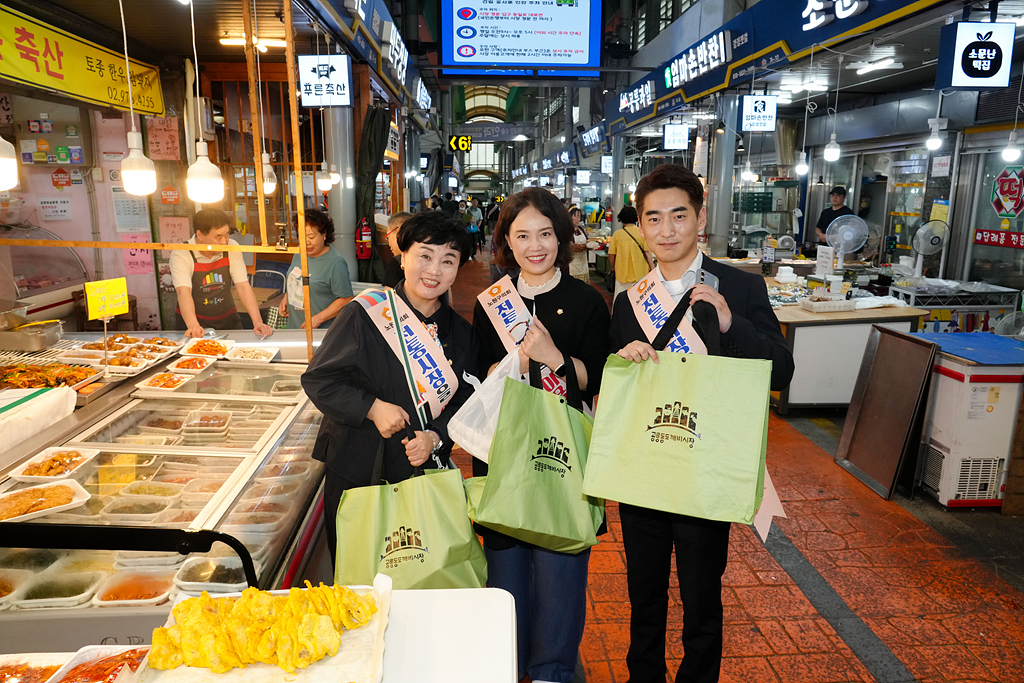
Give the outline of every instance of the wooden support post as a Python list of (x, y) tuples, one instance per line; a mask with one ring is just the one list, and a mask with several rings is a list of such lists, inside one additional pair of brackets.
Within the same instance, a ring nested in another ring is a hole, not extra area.
[[(267, 246), (267, 231), (265, 201), (263, 186), (262, 151), (262, 139), (257, 98), (262, 96), (258, 89), (259, 85), (256, 80), (255, 70), (254, 43), (250, 0), (242, 0), (246, 64), (247, 66), (249, 90), (249, 101), (251, 118), (250, 131), (252, 135), (253, 141), (259, 227), (262, 245)], [(292, 30), (289, 24), (288, 31)]]
[(302, 184), (301, 150), (298, 118), (297, 67), (294, 44), (294, 35), (291, 0), (284, 0), (284, 21), (286, 32), (286, 51), (293, 159), (296, 194), (295, 198), (297, 215), (300, 262), (303, 285), (304, 328), (306, 332), (308, 360), (312, 360), (313, 351), (310, 302), (309, 274), (305, 226), (304, 203)]

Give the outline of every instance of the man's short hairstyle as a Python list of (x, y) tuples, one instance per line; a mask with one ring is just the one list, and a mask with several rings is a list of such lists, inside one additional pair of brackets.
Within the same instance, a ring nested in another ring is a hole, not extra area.
[(636, 224), (638, 221), (638, 217), (637, 210), (632, 206), (624, 205), (617, 215), (618, 221), (623, 224)]
[(549, 192), (538, 187), (529, 187), (507, 198), (501, 207), (492, 239), (495, 240), (495, 264), (503, 268), (512, 268), (518, 265), (508, 242), (508, 235), (512, 224), (523, 210), (531, 206), (551, 221), (559, 247), (555, 261), (556, 267), (566, 268), (572, 259), (572, 248), (574, 231), (569, 214), (559, 199)]
[(312, 209), (305, 211), (305, 221), (307, 225), (311, 225), (324, 236), (325, 245), (331, 245), (335, 240), (335, 227), (332, 220), (327, 213), (319, 210)]
[(413, 216), (411, 212), (401, 211), (392, 214), (388, 221), (388, 234), (402, 225), (407, 220)]
[(840, 186), (836, 186), (831, 189), (830, 195), (839, 195), (843, 197), (847, 196), (847, 191), (844, 187)]
[(466, 263), (472, 253), (474, 244), (473, 239), (465, 228), (444, 212), (429, 212), (412, 215), (399, 229), (397, 238), (399, 250), (405, 254), (415, 243), (450, 246), (460, 254), (460, 266)]
[(446, 192), (445, 195), (444, 194), (446, 200), (451, 200), (453, 195), (452, 194), (451, 192)]
[(703, 206), (703, 186), (695, 174), (690, 170), (680, 165), (674, 164), (662, 164), (640, 180), (634, 193), (636, 209), (639, 217), (643, 215), (645, 200), (651, 192), (663, 189), (680, 189), (687, 195), (693, 208), (698, 213)]
[(232, 222), (228, 215), (224, 211), (217, 209), (203, 209), (195, 214), (193, 224), (197, 233), (207, 234), (213, 229), (230, 226)]

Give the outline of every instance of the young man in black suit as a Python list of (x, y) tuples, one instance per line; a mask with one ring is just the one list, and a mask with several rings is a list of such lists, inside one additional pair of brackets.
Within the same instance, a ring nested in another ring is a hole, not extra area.
[[(627, 580), (631, 606), (630, 645), (626, 660), (631, 683), (665, 683), (665, 645), (671, 553), (674, 545), (680, 592), (684, 610), (682, 638), (685, 654), (675, 678), (676, 683), (712, 683), (719, 680), (722, 653), (723, 611), (720, 582), (727, 565), (730, 524), (620, 504), (620, 515), (627, 566)], [(657, 273), (677, 305), (687, 295), (691, 305), (702, 300), (716, 308), (723, 355), (772, 360), (771, 388), (779, 391), (789, 383), (794, 369), (793, 359), (768, 300), (766, 286), (762, 277), (714, 262), (699, 252), (696, 238), (706, 223), (706, 210), (703, 206), (703, 187), (695, 174), (680, 165), (662, 164), (638, 183), (635, 194), (640, 230), (658, 260)], [(610, 330), (611, 346), (624, 358), (638, 362), (658, 362), (658, 357), (636, 318), (626, 292), (615, 298)], [(697, 282), (701, 269), (718, 278), (718, 289)]]

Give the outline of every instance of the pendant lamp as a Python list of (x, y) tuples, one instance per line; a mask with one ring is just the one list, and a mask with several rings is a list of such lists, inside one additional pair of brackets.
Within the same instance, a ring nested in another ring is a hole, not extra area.
[(269, 195), (274, 193), (277, 187), (278, 179), (272, 165), (269, 153), (263, 152), (261, 156), (263, 176), (263, 193)]
[(321, 170), (315, 173), (315, 177), (317, 188), (322, 192), (328, 192), (333, 186), (330, 175), (327, 169), (327, 163), (325, 161), (321, 163)]
[(12, 143), (0, 137), (0, 191), (5, 191), (14, 188), (19, 182), (18, 176), (17, 155), (15, 148)]
[(122, 0), (119, 0), (119, 6), (124, 43), (128, 91), (129, 108), (132, 130), (127, 134), (128, 154), (121, 162), (121, 177), (124, 190), (129, 194), (137, 196), (146, 196), (156, 191), (156, 174), (154, 162), (143, 154), (141, 133), (136, 130), (134, 115), (131, 70), (131, 66), (128, 54), (127, 39)]
[[(188, 196), (192, 201), (203, 204), (220, 202), (224, 195), (224, 185), (220, 170), (208, 159), (208, 144), (203, 140), (198, 140), (196, 144), (196, 161), (187, 169), (186, 186)], [(202, 118), (200, 107), (200, 80), (198, 70), (198, 61), (195, 37), (194, 4), (190, 4), (191, 26), (194, 58), (196, 97), (196, 123), (200, 122)]]
[(330, 169), (330, 177), (332, 185), (338, 185), (341, 180), (341, 176), (337, 169), (337, 167), (335, 164), (331, 164)]
[(794, 169), (798, 175), (803, 176), (807, 174), (809, 170), (806, 157), (806, 152), (801, 152), (799, 159)]

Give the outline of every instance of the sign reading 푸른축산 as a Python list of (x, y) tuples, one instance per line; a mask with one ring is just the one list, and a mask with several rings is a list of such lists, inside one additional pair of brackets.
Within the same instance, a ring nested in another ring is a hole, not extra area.
[(100, 46), (0, 5), (0, 76), (18, 82), (55, 91), (73, 98), (125, 110), (129, 109), (129, 77), (131, 82), (134, 109), (138, 113), (163, 116), (164, 104), (158, 68), (132, 59), (130, 76), (126, 68), (124, 55)]

